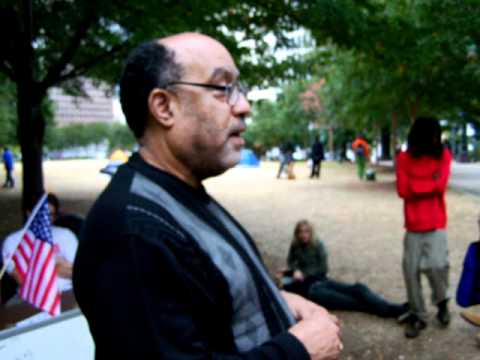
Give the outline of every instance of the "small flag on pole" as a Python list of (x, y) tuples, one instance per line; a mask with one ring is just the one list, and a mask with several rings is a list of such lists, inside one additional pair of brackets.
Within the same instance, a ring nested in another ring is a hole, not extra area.
[(56, 248), (53, 242), (48, 206), (47, 197), (43, 196), (41, 200), (37, 204), (26, 225), (24, 234), (12, 257), (21, 282), (20, 293), (21, 298), (38, 308), (43, 310), (54, 316), (60, 314), (60, 293), (57, 284), (57, 277), (55, 257), (56, 252)]

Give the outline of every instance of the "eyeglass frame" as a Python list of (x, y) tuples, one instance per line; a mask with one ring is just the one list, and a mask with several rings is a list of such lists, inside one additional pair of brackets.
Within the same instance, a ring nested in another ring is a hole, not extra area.
[[(205, 83), (190, 82), (184, 81), (175, 81), (167, 84), (167, 86), (176, 85), (186, 85), (222, 91), (224, 92), (227, 99), (227, 103), (231, 106), (233, 106), (238, 102), (240, 95), (247, 96), (249, 89), (241, 83), (237, 81), (232, 84), (226, 85), (221, 85)], [(236, 88), (238, 94), (234, 102), (232, 99), (232, 97)]]

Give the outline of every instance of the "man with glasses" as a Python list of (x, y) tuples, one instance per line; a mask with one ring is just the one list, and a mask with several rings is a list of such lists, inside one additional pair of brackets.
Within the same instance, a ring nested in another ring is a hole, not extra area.
[(238, 163), (243, 145), (244, 119), (251, 112), (245, 89), (238, 82), (239, 72), (231, 56), (222, 44), (204, 35), (185, 33), (142, 44), (132, 52), (126, 63), (120, 84), (120, 99), (128, 124), (140, 144), (140, 150), (121, 167), (88, 215), (74, 268), (74, 288), (78, 302), (88, 321), (95, 342), (97, 359), (109, 359), (117, 355), (139, 358), (178, 359), (310, 359), (336, 359), (342, 347), (337, 319), (320, 307), (298, 296), (279, 292), (272, 281), (250, 236), (221, 205), (208, 195), (202, 184), (203, 179), (220, 174)]

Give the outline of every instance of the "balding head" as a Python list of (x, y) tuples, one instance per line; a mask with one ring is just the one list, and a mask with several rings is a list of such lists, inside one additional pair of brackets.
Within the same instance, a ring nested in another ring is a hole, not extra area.
[(145, 131), (149, 114), (148, 105), (148, 97), (152, 90), (156, 88), (166, 88), (168, 84), (177, 81), (182, 77), (183, 71), (182, 67), (176, 59), (173, 51), (161, 44), (157, 39), (140, 45), (132, 51), (127, 59), (120, 81), (120, 101), (128, 124), (134, 134), (137, 138), (141, 138)]
[(223, 44), (208, 36), (197, 33), (183, 33), (159, 39), (159, 44), (163, 45), (173, 52), (176, 60), (185, 70), (184, 76), (191, 81), (193, 76), (200, 77), (204, 79), (210, 79), (223, 73), (230, 73), (226, 82), (231, 82), (234, 78), (238, 77), (238, 71), (230, 54)]
[(137, 138), (141, 138), (144, 133), (149, 115), (148, 104), (148, 97), (151, 91), (156, 88), (164, 89), (170, 84), (180, 80), (180, 79), (194, 81), (200, 76), (212, 80), (216, 78), (224, 78), (228, 83), (238, 76), (238, 71), (228, 50), (218, 41), (208, 36), (197, 33), (182, 33), (144, 43), (132, 51), (127, 60), (120, 82), (120, 100), (128, 125)]

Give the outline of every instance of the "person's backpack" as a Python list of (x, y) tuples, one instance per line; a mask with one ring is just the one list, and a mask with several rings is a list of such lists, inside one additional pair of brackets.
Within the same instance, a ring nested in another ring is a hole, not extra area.
[(457, 304), (463, 307), (468, 307), (476, 304), (480, 304), (480, 241), (476, 241), (469, 245), (464, 261), (463, 269), (458, 286), (456, 296)]
[(355, 150), (355, 155), (358, 157), (365, 157), (366, 153), (364, 145), (361, 144), (357, 146)]

